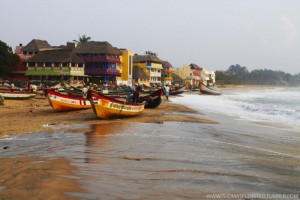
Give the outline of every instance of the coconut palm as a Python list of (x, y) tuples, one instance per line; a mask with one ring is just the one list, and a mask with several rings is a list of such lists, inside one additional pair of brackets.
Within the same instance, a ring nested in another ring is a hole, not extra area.
[(77, 43), (81, 43), (88, 42), (91, 38), (92, 37), (87, 37), (85, 34), (81, 36), (79, 35), (78, 34), (79, 38), (79, 41), (75, 40), (72, 40)]

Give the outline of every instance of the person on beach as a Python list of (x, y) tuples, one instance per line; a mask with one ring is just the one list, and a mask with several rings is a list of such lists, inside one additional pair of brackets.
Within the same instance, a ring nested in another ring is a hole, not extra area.
[(168, 99), (170, 88), (168, 84), (167, 83), (164, 87), (165, 94), (166, 98), (167, 101)]
[(105, 81), (103, 85), (104, 86), (104, 90), (108, 90), (108, 85)]
[(133, 99), (135, 103), (137, 103), (139, 99), (139, 93), (142, 92), (142, 87), (140, 85), (136, 85), (138, 86), (135, 86), (135, 88), (133, 92)]
[(83, 97), (86, 98), (87, 96), (88, 89), (85, 85), (82, 89)]
[(14, 83), (11, 83), (11, 90), (12, 92), (15, 88), (15, 87)]

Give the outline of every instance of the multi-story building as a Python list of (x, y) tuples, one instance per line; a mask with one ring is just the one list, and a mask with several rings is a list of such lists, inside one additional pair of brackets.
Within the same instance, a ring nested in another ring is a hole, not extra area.
[(135, 54), (134, 57), (133, 62), (133, 66), (141, 68), (147, 76), (148, 78), (149, 84), (152, 83), (157, 84), (161, 84), (161, 75), (163, 67), (162, 66), (163, 61), (158, 58), (155, 54), (139, 55)]
[(174, 72), (177, 75), (183, 79), (184, 79), (186, 84), (196, 85), (200, 85), (199, 84), (201, 80), (204, 84), (207, 84), (208, 81), (212, 83), (216, 82), (215, 81), (215, 75), (214, 71), (209, 71), (198, 66), (198, 65), (191, 63), (193, 64), (187, 65), (182, 65), (184, 66), (180, 69), (175, 69)]
[(40, 52), (34, 56), (25, 61), (26, 67), (26, 75), (30, 80), (40, 82), (57, 82), (64, 81), (70, 83), (70, 82), (83, 80), (84, 76), (84, 61), (69, 49), (54, 49), (50, 50), (45, 50)]
[(112, 46), (110, 43), (106, 42), (91, 41), (87, 42), (78, 43), (72, 51), (79, 56), (85, 63), (85, 75), (89, 75), (89, 82), (97, 83), (97, 84), (105, 82), (110, 83), (117, 83), (117, 77), (121, 76), (120, 70), (117, 69), (117, 64), (121, 63), (120, 56), (122, 53), (120, 50)]
[(133, 52), (129, 50), (124, 49), (120, 49), (120, 51), (122, 52), (122, 56), (121, 54), (120, 59), (121, 63), (118, 63), (117, 66), (117, 70), (119, 70), (121, 74), (121, 76), (119, 77), (117, 77), (117, 84), (121, 84), (132, 85), (133, 83)]
[(28, 80), (28, 78), (29, 77), (25, 76), (26, 72), (26, 64), (23, 64), (30, 58), (37, 54), (38, 54), (39, 51), (44, 50), (52, 48), (51, 47), (48, 42), (44, 40), (34, 39), (33, 40), (23, 47), (21, 43), (17, 48), (16, 46), (15, 53), (19, 56), (20, 60), (19, 64), (14, 68), (12, 70), (12, 79), (15, 79), (23, 81)]
[(172, 80), (173, 80), (172, 76), (173, 72), (173, 66), (167, 61), (163, 61), (162, 79), (162, 83), (165, 84), (172, 84)]

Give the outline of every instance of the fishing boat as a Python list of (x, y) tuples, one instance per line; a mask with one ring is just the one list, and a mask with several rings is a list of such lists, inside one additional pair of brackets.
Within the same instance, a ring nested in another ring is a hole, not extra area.
[(91, 104), (89, 100), (87, 98), (81, 97), (75, 97), (63, 94), (60, 93), (53, 90), (47, 90), (47, 96), (50, 104), (54, 110), (59, 111), (68, 111), (73, 110), (86, 109), (91, 108)]
[(169, 93), (169, 95), (175, 95), (182, 94), (184, 92), (185, 88), (185, 86), (181, 86), (183, 87), (171, 87)]
[(36, 95), (36, 93), (32, 92), (23, 91), (7, 90), (0, 90), (0, 95), (5, 99), (23, 100), (28, 100), (26, 99), (34, 98)]
[(215, 86), (211, 86), (211, 87), (205, 85), (204, 83), (200, 82), (200, 91), (202, 94), (213, 95), (221, 95), (221, 93), (222, 93), (220, 89)]
[(159, 89), (155, 91), (151, 91), (151, 93), (145, 96), (141, 95), (140, 96), (138, 101), (139, 103), (146, 102), (145, 107), (146, 108), (154, 108), (158, 107), (161, 103), (162, 101), (161, 97), (162, 93), (162, 89)]
[(130, 117), (140, 115), (143, 111), (145, 106), (145, 102), (141, 103), (130, 103), (125, 101), (127, 100), (122, 101), (114, 99), (111, 98), (98, 93), (95, 91), (89, 90), (88, 95), (88, 99), (89, 99), (92, 106), (94, 112), (98, 117), (103, 119), (114, 118)]

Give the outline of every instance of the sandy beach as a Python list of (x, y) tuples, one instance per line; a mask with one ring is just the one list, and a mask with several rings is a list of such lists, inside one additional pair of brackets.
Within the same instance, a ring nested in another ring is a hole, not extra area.
[[(44, 96), (38, 96), (34, 99), (21, 101), (8, 100), (0, 108), (1, 120), (0, 139), (0, 198), (5, 199), (192, 199), (204, 199), (210, 194), (250, 194), (254, 193), (267, 194), (288, 194), (296, 196), (299, 189), (298, 171), (299, 161), (299, 137), (296, 132), (277, 129), (273, 127), (267, 127), (223, 115), (219, 112), (213, 113), (204, 108), (199, 110), (199, 102), (208, 103), (218, 100), (218, 97), (201, 96), (197, 91), (177, 96), (171, 96), (171, 101), (166, 101), (164, 96), (161, 106), (154, 109), (146, 109), (142, 115), (136, 117), (120, 119), (104, 120), (97, 118), (92, 109), (68, 112), (57, 112), (53, 110)], [(219, 96), (221, 100), (236, 89), (240, 91), (243, 87), (228, 87), (234, 90), (224, 91), (224, 96)], [(247, 86), (247, 89), (267, 88), (259, 86)], [(218, 110), (222, 108), (222, 104), (215, 104)], [(181, 99), (189, 103), (180, 103)]]
[[(19, 157), (15, 158), (0, 158), (1, 165), (0, 170), (1, 177), (0, 181), (5, 185), (5, 190), (0, 190), (0, 198), (17, 199), (21, 198), (26, 199), (75, 199), (72, 197), (66, 196), (65, 192), (80, 192), (81, 190), (77, 183), (74, 179), (63, 178), (62, 176), (68, 176), (72, 175), (72, 171), (77, 170), (70, 163), (68, 159), (64, 158), (49, 159), (47, 158)], [(0, 106), (0, 138), (35, 132), (53, 132), (51, 125), (84, 124), (92, 124), (113, 123), (115, 120), (106, 120), (100, 119), (93, 113), (92, 109), (64, 112), (57, 112), (53, 110), (48, 101), (43, 95), (38, 95), (36, 98), (28, 100), (6, 100), (4, 105)], [(142, 115), (135, 117), (118, 120), (118, 122), (157, 123), (162, 123), (166, 121), (206, 123), (217, 123), (214, 121), (206, 119), (204, 115), (202, 119), (195, 117), (182, 115), (182, 113), (193, 113), (197, 112), (182, 105), (173, 104), (163, 98), (163, 102), (158, 108), (152, 109), (145, 109)], [(57, 187), (57, 185), (63, 185), (63, 187)], [(6, 148), (1, 146), (2, 150)]]
[[(0, 130), (0, 138), (18, 134), (40, 131), (51, 131), (51, 129), (46, 128), (51, 125), (64, 124), (99, 124), (112, 120), (106, 120), (100, 119), (93, 113), (92, 109), (64, 112), (57, 112), (53, 110), (46, 98), (42, 95), (38, 95), (36, 98), (28, 100), (6, 100), (4, 105), (0, 106), (0, 113), (1, 117), (0, 122), (1, 125)], [(193, 122), (204, 123), (217, 123), (213, 121), (204, 118), (202, 119), (180, 115), (179, 113), (194, 113), (197, 112), (184, 106), (172, 104), (164, 99), (162, 103), (158, 108), (152, 109), (145, 109), (142, 115), (135, 117), (122, 119), (121, 121), (126, 122), (153, 123), (160, 123), (164, 121)]]

